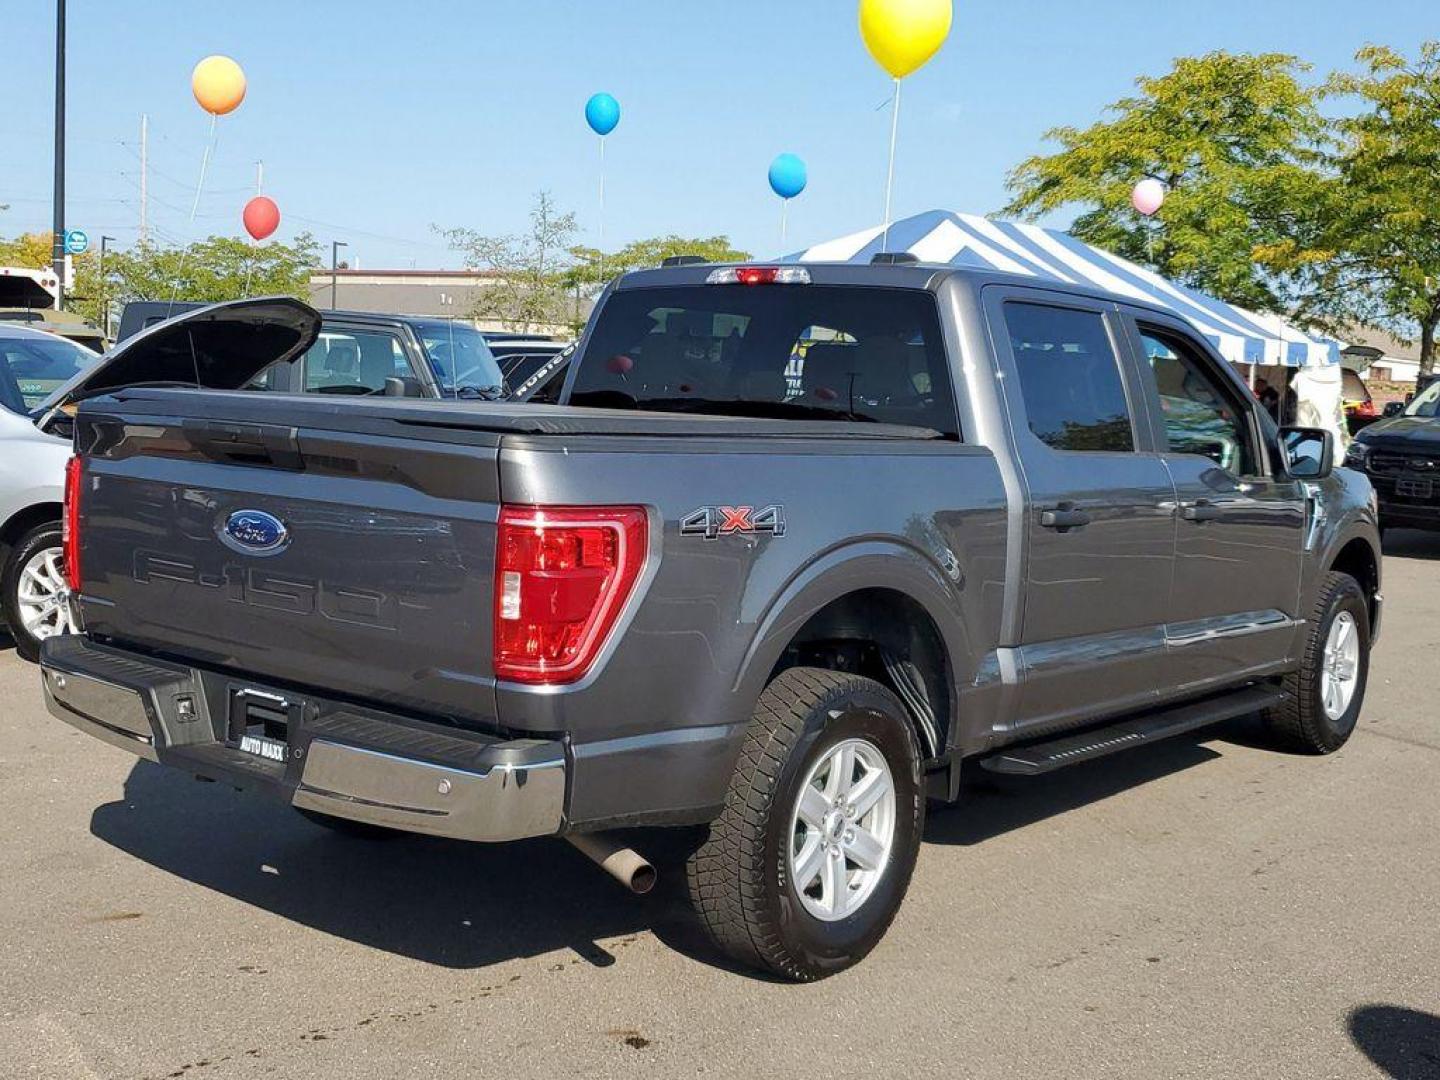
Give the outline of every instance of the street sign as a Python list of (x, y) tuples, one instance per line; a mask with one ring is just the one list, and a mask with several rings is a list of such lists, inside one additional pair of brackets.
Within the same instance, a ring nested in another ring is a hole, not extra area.
[(89, 242), (87, 234), (81, 230), (76, 229), (67, 231), (64, 236), (64, 248), (67, 254), (75, 255), (83, 253), (88, 250)]
[(74, 288), (75, 284), (74, 262), (71, 255), (66, 254), (64, 258), (62, 283), (65, 289), (70, 290)]

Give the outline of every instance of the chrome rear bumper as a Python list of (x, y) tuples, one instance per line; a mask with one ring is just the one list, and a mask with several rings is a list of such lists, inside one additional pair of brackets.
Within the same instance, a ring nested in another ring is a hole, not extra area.
[(47, 640), (40, 659), (46, 704), (51, 714), (89, 735), (141, 757), (244, 788), (269, 790), (298, 808), (394, 829), (465, 840), (492, 842), (555, 834), (563, 828), (567, 764), (561, 743), (536, 740), (474, 742), (431, 736), (426, 744), (449, 743), (467, 752), (464, 764), (420, 759), (390, 750), (343, 743), (325, 732), (291, 731), (285, 762), (264, 761), (229, 744), (204, 719), (214, 709), (199, 708), (199, 716), (177, 717), (170, 704), (178, 696), (200, 696), (202, 681), (191, 669), (156, 663), (74, 637)]

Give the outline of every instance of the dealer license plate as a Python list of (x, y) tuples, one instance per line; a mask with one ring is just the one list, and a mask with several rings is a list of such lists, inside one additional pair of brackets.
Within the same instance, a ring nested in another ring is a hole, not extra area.
[(242, 751), (247, 752), (268, 760), (282, 763), (286, 760), (287, 746), (284, 742), (266, 737), (250, 734), (246, 734), (241, 737), (239, 746)]
[(1402, 496), (1416, 498), (1431, 498), (1433, 494), (1433, 480), (1426, 478), (1422, 479), (1402, 478), (1397, 481), (1397, 494)]

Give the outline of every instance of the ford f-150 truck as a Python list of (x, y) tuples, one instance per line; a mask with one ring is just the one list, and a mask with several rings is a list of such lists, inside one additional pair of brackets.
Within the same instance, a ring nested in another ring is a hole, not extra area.
[[(1334, 468), (1329, 434), (1276, 427), (1206, 340), (1168, 312), (1100, 292), (886, 257), (877, 265), (680, 266), (626, 274), (602, 296), (555, 406), (120, 388), (79, 407), (66, 513), (65, 564), (85, 633), (46, 641), (41, 674), (51, 712), (94, 737), (172, 767), (272, 796), (337, 829), (404, 830), (480, 842), (560, 834), (639, 888), (653, 879), (629, 827), (706, 826), (686, 871), (697, 913), (720, 948), (742, 961), (802, 981), (845, 969), (874, 947), (899, 908), (916, 860), (928, 801), (956, 801), (965, 761), (1002, 773), (1036, 775), (1244, 714), (1263, 712), (1281, 742), (1312, 754), (1337, 750), (1355, 729), (1381, 612), (1379, 543), (1371, 487), (1361, 474)], [(300, 304), (254, 306), (281, 350), (304, 348), (319, 319)]]

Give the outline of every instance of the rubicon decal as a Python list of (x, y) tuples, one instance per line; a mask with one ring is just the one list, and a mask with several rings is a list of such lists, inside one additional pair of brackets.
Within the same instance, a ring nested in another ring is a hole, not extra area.
[(783, 505), (771, 505), (758, 509), (748, 506), (708, 506), (698, 508), (681, 518), (680, 533), (686, 536), (700, 536), (709, 541), (727, 534), (745, 534), (768, 533), (778, 538), (785, 534), (786, 525)]

